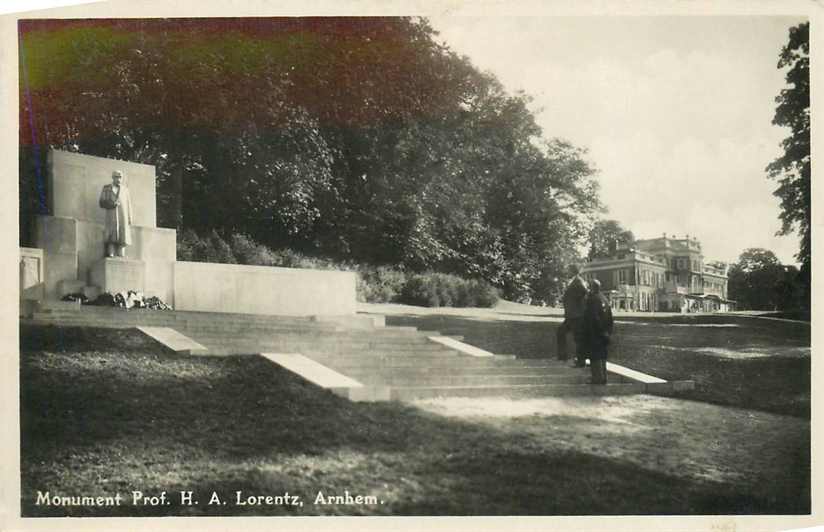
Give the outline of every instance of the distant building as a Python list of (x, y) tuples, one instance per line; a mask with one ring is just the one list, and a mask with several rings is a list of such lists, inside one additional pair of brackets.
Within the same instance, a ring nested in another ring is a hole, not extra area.
[(641, 240), (629, 244), (613, 245), (607, 257), (595, 258), (583, 265), (581, 273), (588, 280), (597, 279), (601, 282), (602, 290), (609, 297), (614, 310), (685, 312), (710, 312), (734, 310), (735, 302), (727, 298), (727, 280), (728, 264), (721, 262), (704, 260), (698, 239), (667, 237), (665, 233), (661, 238)]

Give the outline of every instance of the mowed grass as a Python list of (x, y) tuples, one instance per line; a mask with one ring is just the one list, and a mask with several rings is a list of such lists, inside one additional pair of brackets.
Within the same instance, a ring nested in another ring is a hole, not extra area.
[[(609, 354), (609, 361), (668, 380), (695, 380), (695, 390), (679, 393), (678, 397), (805, 418), (810, 418), (810, 324), (728, 315), (701, 315), (630, 317), (616, 314), (615, 332)], [(515, 354), (521, 357), (556, 357), (556, 331), (561, 322), (560, 318), (548, 319), (541, 315), (519, 317), (508, 315), (503, 320), (482, 316), (470, 317), (420, 314), (388, 316), (386, 324), (414, 326), (447, 334), (463, 335), (466, 342), (499, 354)], [(570, 337), (570, 354), (573, 345)]]
[[(603, 433), (607, 422), (569, 417), (571, 409), (512, 419), (446, 416), (402, 403), (354, 404), (308, 384), (260, 357), (195, 357), (170, 354), (134, 331), (22, 326), (21, 372), (22, 506), (24, 516), (296, 515), (529, 515), (805, 513), (809, 510), (809, 457), (805, 455), (805, 424), (766, 417), (767, 426), (788, 426), (795, 440), (770, 463), (778, 469), (763, 472), (774, 482), (765, 482), (758, 474), (744, 481), (733, 475), (677, 474), (682, 465), (663, 470), (645, 451), (633, 460), (573, 443), (583, 435), (608, 452), (614, 437)], [(125, 503), (118, 507), (36, 506), (37, 490), (55, 495), (124, 496)], [(248, 495), (300, 494), (304, 507), (234, 505), (237, 489)], [(316, 494), (343, 495), (346, 490), (352, 495), (370, 495), (381, 501), (374, 505), (314, 505)], [(169, 492), (172, 504), (156, 506), (131, 505), (133, 489), (152, 495)], [(659, 448), (660, 429), (653, 426), (643, 449)], [(180, 505), (178, 491), (191, 490), (200, 505)], [(671, 442), (680, 441), (681, 426), (673, 430), (673, 418), (665, 418)], [(213, 490), (228, 504), (207, 505)], [(597, 411), (623, 404), (606, 402), (590, 405)], [(716, 430), (737, 435), (722, 419)], [(730, 457), (742, 455), (732, 440)], [(631, 435), (624, 438), (630, 445), (640, 437)], [(536, 406), (543, 413), (549, 403)]]

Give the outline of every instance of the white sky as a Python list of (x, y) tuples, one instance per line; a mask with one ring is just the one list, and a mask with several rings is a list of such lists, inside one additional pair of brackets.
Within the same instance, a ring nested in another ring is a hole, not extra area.
[(798, 238), (773, 236), (780, 227), (778, 199), (771, 195), (777, 184), (766, 178), (764, 167), (780, 153), (779, 143), (788, 132), (771, 124), (777, 95), (784, 86), (784, 72), (777, 69), (778, 55), (787, 38), (790, 27), (804, 20), (797, 17), (430, 17), (430, 22), (454, 51), (468, 56), (477, 67), (493, 72), (510, 91), (523, 90), (535, 98), (533, 108), (546, 137), (563, 137), (589, 150), (589, 158), (599, 170), (602, 200), (610, 211), (604, 216), (618, 220), (639, 238), (689, 234), (701, 240), (706, 258), (733, 262), (746, 247), (762, 247), (772, 250), (783, 263), (795, 263)]

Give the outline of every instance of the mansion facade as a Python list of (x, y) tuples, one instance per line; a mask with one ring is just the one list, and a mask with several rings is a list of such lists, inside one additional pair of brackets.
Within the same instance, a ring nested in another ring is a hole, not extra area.
[(599, 279), (602, 291), (609, 299), (614, 310), (678, 312), (713, 312), (734, 310), (735, 302), (727, 298), (727, 280), (728, 264), (715, 261), (705, 261), (698, 239), (669, 237), (665, 234), (659, 238), (640, 240), (627, 244), (612, 246), (607, 257), (593, 259), (582, 266), (581, 274), (586, 280)]

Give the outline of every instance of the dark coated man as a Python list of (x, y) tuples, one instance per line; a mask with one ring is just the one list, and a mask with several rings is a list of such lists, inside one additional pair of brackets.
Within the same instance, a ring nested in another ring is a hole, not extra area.
[(590, 290), (586, 300), (583, 322), (583, 332), (590, 357), (591, 375), (591, 383), (602, 385), (607, 384), (607, 374), (606, 365), (608, 354), (608, 348), (613, 331), (614, 323), (610, 305), (606, 297), (601, 293), (599, 280), (593, 280), (590, 284)]
[(574, 265), (570, 267), (570, 271), (573, 276), (563, 295), (564, 321), (557, 331), (556, 335), (557, 355), (558, 359), (564, 361), (568, 359), (567, 348), (567, 333), (572, 332), (575, 340), (576, 350), (575, 366), (584, 368), (586, 356), (584, 352), (583, 319), (587, 294), (587, 287), (586, 283), (579, 273), (578, 267)]

